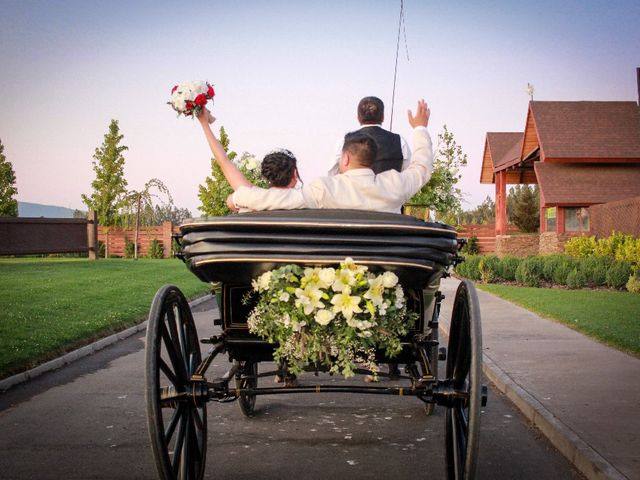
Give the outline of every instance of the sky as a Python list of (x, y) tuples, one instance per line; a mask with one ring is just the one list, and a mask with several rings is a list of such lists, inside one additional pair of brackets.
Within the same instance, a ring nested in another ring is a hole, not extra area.
[[(165, 182), (178, 206), (199, 215), (198, 187), (211, 172), (210, 153), (197, 121), (177, 116), (167, 103), (172, 86), (186, 80), (203, 80), (214, 84), (216, 126), (224, 126), (235, 152), (249, 152), (260, 158), (275, 148), (287, 148), (296, 154), (304, 182), (327, 173), (339, 137), (357, 128), (356, 107), (361, 97), (375, 95), (386, 103), (384, 128), (390, 127), (400, 1), (192, 1), (0, 0), (0, 139), (17, 176), (18, 200), (82, 209), (81, 193), (91, 194), (93, 153), (102, 143), (111, 119), (117, 119), (127, 147), (124, 171), (130, 189), (140, 190), (151, 177)], [(479, 183), (485, 136), (488, 131), (523, 131), (528, 103), (527, 83), (534, 84), (534, 100), (639, 100), (635, 68), (640, 66), (640, 1), (446, 1), (404, 0), (404, 26), (399, 49), (392, 131), (411, 139), (406, 113), (423, 97), (432, 109), (429, 127), (434, 142), (445, 124), (469, 158), (460, 185), (465, 194), (463, 208), (470, 210), (495, 191), (493, 186)]]

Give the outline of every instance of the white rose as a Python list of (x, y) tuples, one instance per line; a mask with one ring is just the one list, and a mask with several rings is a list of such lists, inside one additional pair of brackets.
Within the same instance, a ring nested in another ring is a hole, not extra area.
[(246, 159), (245, 164), (246, 169), (252, 171), (252, 170), (256, 170), (260, 165), (256, 158), (252, 156)]
[(382, 276), (383, 286), (386, 288), (391, 288), (396, 286), (399, 280), (397, 276), (392, 272), (386, 271)]
[(328, 286), (332, 284), (334, 284), (333, 283), (335, 279), (335, 270), (332, 268), (324, 268), (319, 270), (318, 275), (318, 276), (322, 283), (323, 283)]
[(322, 309), (317, 311), (315, 315), (315, 319), (317, 323), (324, 326), (328, 324), (335, 316), (335, 314), (334, 313), (330, 311), (325, 309)]

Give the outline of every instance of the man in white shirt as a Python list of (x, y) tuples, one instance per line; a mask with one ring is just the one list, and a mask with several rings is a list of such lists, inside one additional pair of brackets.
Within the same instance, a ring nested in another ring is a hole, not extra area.
[[(401, 171), (408, 166), (411, 156), (411, 150), (403, 137), (382, 128), (382, 124), (384, 120), (384, 103), (377, 97), (369, 96), (360, 100), (357, 109), (357, 115), (358, 121), (361, 126), (360, 130), (373, 138), (378, 148), (378, 152), (372, 169), (376, 174), (391, 169)], [(329, 176), (337, 174), (344, 143), (344, 136), (336, 143), (336, 158), (328, 172)]]
[(234, 192), (226, 201), (232, 209), (263, 210), (317, 208), (353, 209), (399, 213), (403, 204), (423, 187), (431, 176), (433, 165), (433, 153), (431, 139), (427, 131), (430, 112), (424, 100), (419, 100), (415, 116), (408, 110), (408, 120), (413, 129), (414, 152), (410, 163), (406, 169), (401, 172), (392, 169), (376, 175), (371, 168), (377, 154), (377, 147), (372, 138), (357, 131), (347, 136), (339, 166), (340, 175), (321, 177), (307, 184), (301, 189), (260, 188), (252, 185), (227, 156), (223, 148), (213, 133), (209, 124), (215, 120), (207, 109), (203, 109), (198, 117), (212, 152)]
[[(415, 118), (410, 110), (407, 117), (413, 129), (414, 152), (411, 161), (405, 170), (401, 172), (392, 169), (376, 175), (371, 168), (376, 157), (377, 147), (372, 138), (358, 131), (347, 135), (339, 166), (339, 175), (317, 178), (300, 189), (264, 189), (252, 186), (247, 182), (230, 183), (235, 190), (228, 203), (237, 209), (264, 210), (312, 208), (353, 209), (399, 213), (403, 204), (417, 192), (431, 177), (433, 162), (432, 142), (427, 130), (430, 113), (426, 103), (422, 100), (418, 102)], [(225, 155), (218, 158), (214, 150), (214, 155), (225, 173), (223, 163), (230, 162)], [(210, 132), (205, 120), (203, 127)]]

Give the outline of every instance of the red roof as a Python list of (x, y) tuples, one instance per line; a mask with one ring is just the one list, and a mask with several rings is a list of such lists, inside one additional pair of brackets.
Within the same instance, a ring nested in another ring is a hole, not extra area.
[(534, 167), (541, 191), (541, 207), (562, 205), (567, 206), (585, 206), (619, 200), (640, 195), (640, 164), (565, 164), (538, 162), (534, 162)]
[[(531, 101), (530, 108), (542, 152), (542, 161), (553, 159), (573, 159), (577, 161), (592, 159), (637, 159), (640, 163), (640, 108), (636, 102), (608, 101), (585, 101), (573, 102), (551, 101)], [(529, 152), (521, 152), (525, 155)]]

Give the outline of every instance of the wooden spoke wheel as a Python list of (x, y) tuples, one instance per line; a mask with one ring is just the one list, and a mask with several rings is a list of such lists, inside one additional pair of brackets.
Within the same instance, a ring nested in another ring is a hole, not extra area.
[(146, 396), (147, 420), (151, 443), (159, 475), (164, 480), (182, 479), (202, 479), (204, 472), (206, 455), (207, 433), (206, 406), (206, 384), (191, 377), (201, 362), (200, 348), (196, 329), (188, 302), (178, 287), (167, 285), (158, 291), (152, 303), (148, 321), (146, 341)]
[[(258, 362), (245, 361), (240, 364), (240, 370), (236, 376), (236, 388), (241, 389), (250, 389), (257, 388), (258, 382)], [(243, 414), (248, 417), (253, 416), (255, 408), (256, 398), (256, 394), (241, 394), (238, 399), (238, 404)]]
[(446, 459), (448, 476), (450, 480), (472, 479), (475, 475), (480, 426), (480, 413), (482, 398), (482, 387), (481, 382), (482, 364), (481, 321), (477, 295), (472, 282), (465, 280), (460, 283), (455, 296), (448, 343), (446, 378), (456, 394), (446, 409), (445, 424)]

